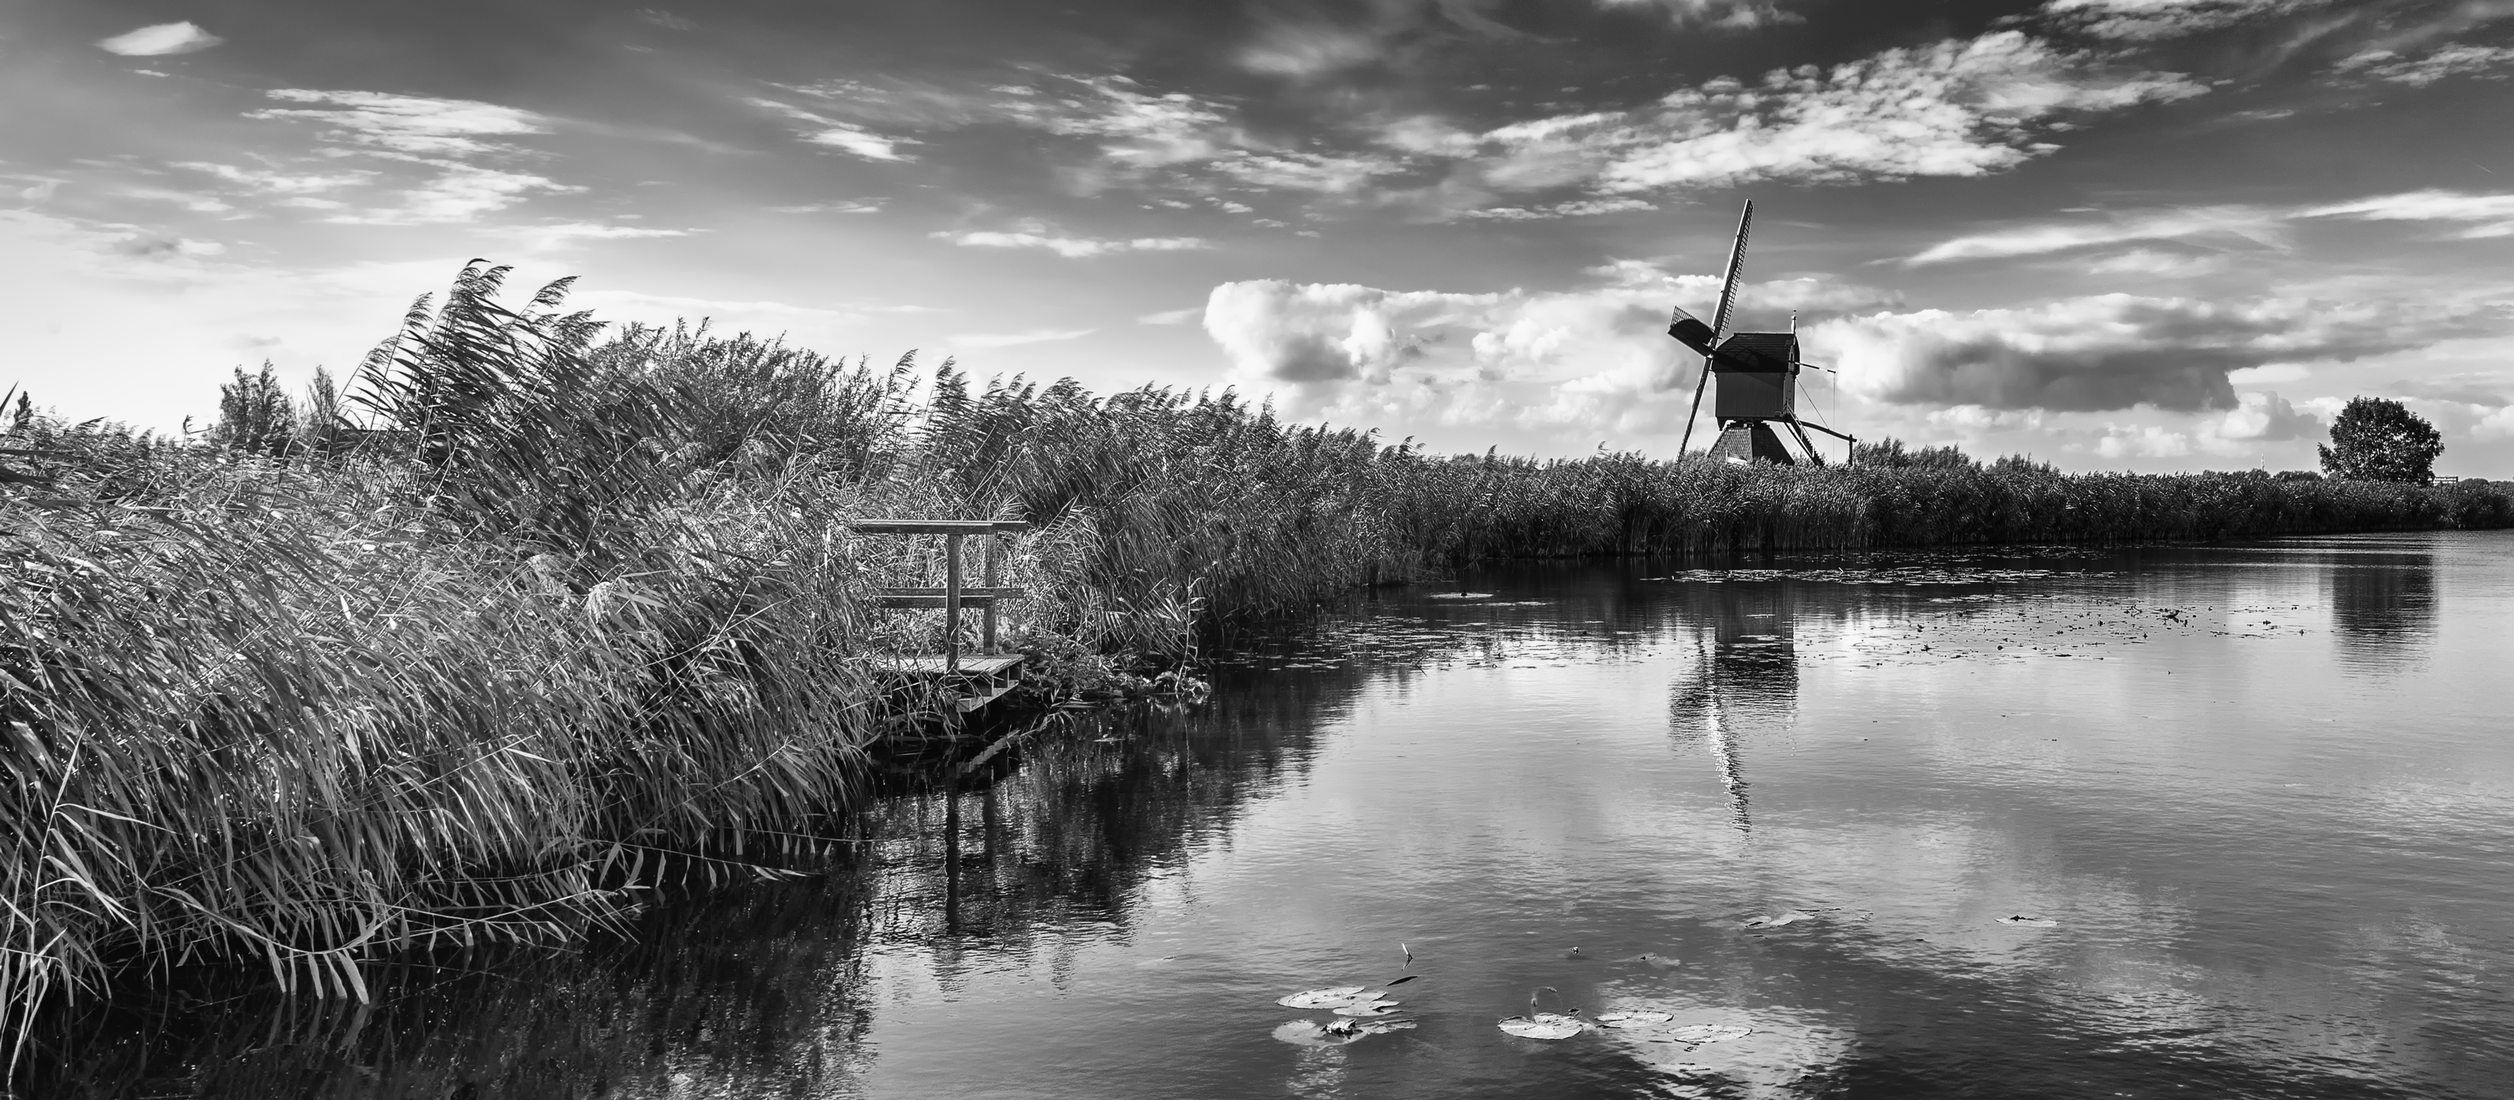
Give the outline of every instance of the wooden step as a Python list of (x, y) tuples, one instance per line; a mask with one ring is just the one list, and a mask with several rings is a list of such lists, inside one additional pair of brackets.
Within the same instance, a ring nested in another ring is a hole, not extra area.
[[(983, 655), (969, 654), (958, 658), (957, 674), (989, 676), (1010, 673), (1027, 658), (1022, 654)], [(901, 655), (889, 658), (886, 670), (915, 675), (944, 675), (953, 671), (947, 667), (945, 656), (939, 655)]]

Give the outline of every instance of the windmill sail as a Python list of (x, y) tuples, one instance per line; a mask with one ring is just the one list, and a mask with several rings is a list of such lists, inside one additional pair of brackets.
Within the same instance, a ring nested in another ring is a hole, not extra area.
[(1680, 441), (1679, 456), (1689, 447), (1690, 437), (1711, 371), (1716, 343), (1726, 332), (1730, 321), (1749, 237), (1754, 205), (1749, 201), (1745, 204), (1724, 279), (1723, 287), (1713, 319), (1707, 326), (1678, 309), (1669, 334), (1704, 355), (1702, 370), (1692, 402), (1685, 430)]

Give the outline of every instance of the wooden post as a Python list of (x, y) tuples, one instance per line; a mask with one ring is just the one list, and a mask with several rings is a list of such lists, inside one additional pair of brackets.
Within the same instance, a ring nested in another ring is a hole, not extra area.
[(945, 534), (946, 558), (945, 614), (944, 618), (946, 673), (956, 673), (958, 667), (959, 645), (957, 629), (961, 603), (962, 574), (961, 567), (961, 544), (963, 535), (956, 533)]
[[(981, 548), (982, 576), (982, 585), (991, 592), (998, 586), (999, 581), (996, 557), (996, 546), (1001, 537), (998, 533), (991, 532), (984, 537)], [(985, 604), (983, 611), (982, 647), (985, 654), (992, 655), (997, 651), (996, 629), (997, 625), (997, 614), (994, 599), (990, 598)]]

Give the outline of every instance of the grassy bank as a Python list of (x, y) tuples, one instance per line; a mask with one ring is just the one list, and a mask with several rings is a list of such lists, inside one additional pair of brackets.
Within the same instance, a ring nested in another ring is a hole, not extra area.
[(2429, 487), (2232, 475), (2066, 475), (2024, 462), (1779, 469), (1613, 455), (1566, 461), (1434, 456), (1355, 432), (1288, 424), (1233, 397), (1148, 388), (1102, 397), (1069, 383), (972, 385), (954, 370), (872, 365), (704, 331), (610, 330), (564, 308), (562, 286), (510, 308), (493, 270), (475, 268), (366, 363), (343, 395), (315, 395), (298, 423), (225, 424), (205, 440), (164, 441), (34, 417), (0, 437), (0, 755), (8, 832), (0, 851), (0, 1004), (18, 1021), (48, 997), (190, 961), (252, 962), (307, 993), (358, 994), (361, 960), (436, 944), (564, 940), (625, 914), (638, 888), (690, 874), (718, 878), (812, 856), (827, 818), (855, 807), (866, 755), (887, 733), (926, 718), (923, 701), (879, 683), (879, 653), (937, 647), (935, 615), (877, 611), (862, 597), (874, 585), (940, 583), (932, 547), (848, 535), (845, 520), (881, 516), (1005, 516), (1037, 525), (1014, 543), (1006, 580), (1035, 594), (1006, 607), (1004, 633), (1075, 689), (1189, 659), (1200, 630), (1305, 609), (1366, 584), (1429, 578), (1492, 557), (2209, 538), (2514, 523), (2514, 489), (2500, 483)]

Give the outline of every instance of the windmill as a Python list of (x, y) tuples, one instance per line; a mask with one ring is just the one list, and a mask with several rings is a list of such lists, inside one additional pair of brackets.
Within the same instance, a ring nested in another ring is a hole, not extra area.
[(1704, 357), (1704, 370), (1699, 380), (1678, 454), (1687, 450), (1705, 387), (1715, 374), (1719, 379), (1713, 416), (1722, 429), (1709, 454), (1736, 462), (1766, 461), (1786, 465), (1799, 463), (1773, 427), (1777, 424), (1795, 439), (1808, 464), (1820, 466), (1825, 462), (1805, 432), (1809, 427), (1856, 445), (1855, 438), (1822, 425), (1801, 421), (1796, 414), (1797, 378), (1803, 368), (1794, 317), (1788, 332), (1732, 332), (1728, 329), (1743, 268), (1754, 208), (1748, 201), (1741, 216), (1714, 317), (1707, 324), (1678, 307), (1674, 311), (1668, 335)]

